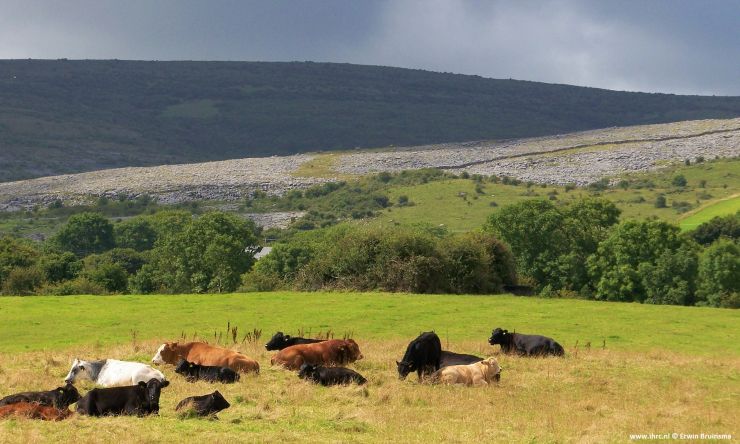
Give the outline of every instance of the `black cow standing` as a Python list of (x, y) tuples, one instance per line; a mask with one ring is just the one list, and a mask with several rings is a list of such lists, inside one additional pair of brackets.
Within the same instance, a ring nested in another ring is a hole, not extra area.
[(10, 395), (0, 399), (0, 406), (24, 402), (34, 403), (46, 406), (54, 407), (63, 410), (68, 408), (72, 404), (76, 402), (80, 399), (80, 395), (78, 391), (73, 385), (68, 383), (64, 386), (48, 391), (30, 392), (26, 392)]
[(175, 369), (175, 372), (184, 376), (188, 382), (193, 382), (197, 380), (203, 380), (211, 382), (234, 383), (240, 379), (239, 374), (230, 368), (217, 366), (205, 366), (189, 362), (183, 359), (180, 359)]
[(400, 362), (396, 361), (400, 380), (403, 379), (412, 371), (416, 371), (420, 382), (423, 376), (427, 376), (440, 369), (441, 361), (441, 343), (439, 337), (433, 332), (424, 332), (410, 343), (407, 348), (403, 358)]
[(201, 396), (194, 396), (183, 399), (176, 405), (175, 411), (186, 410), (193, 412), (198, 416), (205, 416), (212, 415), (231, 406), (220, 393), (219, 391), (214, 391), (213, 393)]
[(440, 366), (441, 368), (450, 366), (455, 365), (466, 365), (482, 361), (484, 359), (474, 355), (466, 354), (462, 354), (449, 351), (441, 351), (441, 361)]
[(278, 331), (265, 345), (266, 350), (270, 351), (274, 351), (281, 350), (290, 346), (301, 344), (308, 344), (312, 343), (323, 342), (323, 340), (317, 339), (312, 339), (300, 337), (293, 337), (289, 335), (286, 335), (282, 332)]
[(510, 333), (506, 330), (499, 328), (493, 329), (492, 336), (488, 339), (491, 345), (499, 344), (503, 353), (509, 354), (514, 353), (524, 356), (544, 356), (548, 355), (559, 356), (564, 356), (564, 348), (554, 340), (545, 336), (535, 335), (528, 335), (516, 333)]
[(117, 415), (133, 415), (142, 416), (150, 414), (158, 414), (161, 389), (169, 385), (168, 381), (163, 382), (157, 379), (151, 379), (146, 383), (140, 381), (138, 385), (132, 386), (93, 389), (77, 402), (77, 413), (92, 416)]
[(356, 383), (359, 385), (365, 384), (368, 380), (355, 371), (344, 367), (326, 367), (319, 365), (315, 365), (304, 363), (300, 368), (298, 375), (301, 379), (309, 380), (324, 386), (337, 385)]

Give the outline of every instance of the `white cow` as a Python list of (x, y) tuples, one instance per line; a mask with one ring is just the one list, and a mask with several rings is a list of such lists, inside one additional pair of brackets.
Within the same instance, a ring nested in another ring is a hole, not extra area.
[(88, 361), (75, 359), (69, 372), (65, 379), (66, 382), (73, 383), (78, 379), (89, 379), (102, 387), (136, 385), (140, 382), (146, 383), (152, 379), (157, 379), (164, 382), (166, 379), (162, 372), (155, 369), (148, 365), (136, 362), (123, 361), (111, 359), (92, 361)]

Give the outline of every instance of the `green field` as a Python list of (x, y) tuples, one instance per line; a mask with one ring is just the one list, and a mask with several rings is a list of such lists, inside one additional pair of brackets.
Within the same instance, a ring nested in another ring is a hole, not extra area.
[[(694, 207), (709, 205), (736, 194), (740, 188), (740, 159), (727, 159), (688, 166), (681, 165), (650, 173), (636, 174), (624, 177), (631, 182), (629, 188), (612, 187), (602, 191), (594, 191), (581, 187), (567, 192), (564, 187), (534, 185), (529, 188), (522, 184), (516, 186), (490, 183), (483, 183), (483, 193), (476, 193), (474, 181), (467, 179), (451, 179), (431, 182), (419, 185), (394, 187), (389, 190), (391, 201), (397, 201), (399, 196), (406, 194), (413, 206), (389, 208), (381, 216), (380, 221), (404, 224), (412, 224), (422, 221), (436, 225), (443, 224), (450, 230), (456, 232), (476, 229), (483, 225), (489, 215), (501, 207), (527, 199), (538, 198), (547, 200), (552, 192), (557, 202), (568, 202), (590, 196), (599, 196), (613, 201), (622, 211), (621, 219), (641, 219), (655, 217), (671, 222), (678, 222), (683, 214), (671, 205), (675, 202), (686, 202)], [(686, 187), (676, 187), (671, 184), (672, 178), (679, 174), (684, 176), (688, 183)], [(668, 208), (655, 208), (655, 200), (660, 193), (666, 196)], [(651, 181), (654, 186), (636, 188), (637, 182)], [(702, 188), (702, 180), (706, 181)]]
[(703, 207), (681, 219), (680, 224), (682, 230), (691, 230), (715, 217), (728, 215), (729, 214), (734, 214), (740, 211), (740, 195), (735, 195), (734, 197), (712, 203)]
[[(163, 391), (160, 417), (96, 419), (78, 416), (59, 424), (10, 419), (0, 422), (0, 442), (79, 441), (108, 442), (174, 442), (189, 434), (213, 442), (278, 442), (291, 441), (332, 442), (565, 442), (627, 442), (629, 433), (680, 431), (684, 433), (738, 433), (740, 421), (736, 413), (740, 386), (740, 315), (736, 310), (495, 296), (316, 293), (282, 292), (228, 295), (19, 297), (0, 297), (0, 393), (54, 388), (62, 381), (72, 358), (115, 358), (148, 362), (161, 341), (196, 337), (222, 343), (255, 357), (263, 367), (260, 376), (246, 376), (236, 385), (188, 384), (167, 365), (162, 369), (173, 384)], [(276, 329), (295, 334), (300, 329), (311, 335), (332, 331), (338, 338), (348, 333), (357, 340), (366, 358), (351, 365), (370, 380), (367, 387), (317, 387), (301, 381), (292, 372), (268, 367), (271, 354), (261, 346)], [(504, 369), (501, 383), (483, 388), (419, 385), (414, 378), (398, 381), (394, 361), (400, 358), (407, 342), (422, 330), (436, 329), (446, 349), (496, 356)], [(502, 355), (486, 342), (493, 326), (553, 336), (566, 348), (566, 358), (527, 359)], [(215, 421), (178, 418), (173, 406), (185, 396), (209, 393), (217, 388), (233, 405)], [(224, 336), (227, 323), (240, 328), (236, 345)], [(242, 340), (244, 333), (262, 328), (262, 338)], [(92, 385), (81, 383), (83, 394)]]

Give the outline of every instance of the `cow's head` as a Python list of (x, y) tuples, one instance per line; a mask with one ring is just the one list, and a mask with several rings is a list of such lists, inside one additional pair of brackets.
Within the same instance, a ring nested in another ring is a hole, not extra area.
[(301, 365), (301, 366), (298, 373), (299, 378), (303, 379), (312, 378), (318, 366), (306, 363), (305, 363)]
[(492, 334), (488, 341), (490, 345), (501, 344), (508, 344), (511, 340), (511, 334), (506, 329), (497, 328), (492, 331)]
[(498, 382), (500, 379), (500, 374), (502, 370), (497, 361), (493, 356), (488, 358), (478, 363), (483, 367), (484, 378), (488, 381), (492, 380)]
[(186, 371), (193, 365), (184, 359), (179, 359), (176, 366), (175, 371), (176, 373), (181, 374), (186, 374)]
[(396, 361), (398, 373), (401, 380), (405, 379), (408, 374), (415, 370), (414, 362), (410, 361)]
[(346, 342), (348, 355), (351, 361), (361, 360), (364, 357), (361, 352), (357, 343), (352, 339), (347, 339)]
[(211, 394), (209, 395), (211, 402), (211, 410), (215, 412), (223, 410), (231, 406), (230, 405), (229, 402), (224, 398), (220, 392), (216, 390)]
[(161, 381), (155, 378), (151, 378), (148, 382), (144, 383), (143, 381), (139, 382), (139, 386), (145, 388), (146, 392), (146, 400), (149, 407), (149, 411), (154, 413), (158, 413), (159, 409), (159, 401), (162, 388), (169, 386), (169, 380)]
[(177, 350), (177, 342), (169, 342), (161, 345), (152, 359), (153, 364), (165, 364), (163, 363), (174, 364), (178, 362), (179, 356)]
[(92, 366), (90, 362), (82, 360), (75, 358), (72, 364), (71, 368), (64, 381), (68, 384), (72, 384), (79, 379), (92, 379)]
[(66, 409), (70, 405), (76, 402), (80, 399), (80, 395), (77, 389), (71, 383), (67, 383), (64, 387), (59, 387), (54, 390), (57, 396), (55, 402), (55, 406), (59, 409)]
[(273, 335), (273, 336), (265, 345), (266, 350), (271, 351), (281, 350), (287, 346), (287, 342), (290, 338), (290, 335), (286, 335), (282, 332), (279, 331)]

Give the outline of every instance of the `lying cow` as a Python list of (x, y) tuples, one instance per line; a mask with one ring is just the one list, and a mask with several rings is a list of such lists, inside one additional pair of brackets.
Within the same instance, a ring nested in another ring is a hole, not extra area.
[(266, 350), (271, 351), (276, 351), (281, 350), (290, 346), (301, 344), (308, 344), (320, 342), (324, 340), (316, 339), (312, 339), (300, 337), (293, 337), (289, 335), (286, 335), (282, 332), (279, 331), (273, 335), (273, 336), (265, 345)]
[(95, 361), (88, 361), (75, 359), (69, 372), (64, 381), (69, 384), (73, 383), (79, 379), (88, 379), (103, 387), (127, 385), (135, 385), (141, 382), (145, 383), (152, 379), (156, 379), (163, 383), (167, 378), (159, 371), (148, 365), (136, 362), (122, 361), (112, 359), (108, 359)]
[(562, 346), (552, 339), (544, 336), (536, 335), (528, 335), (517, 333), (510, 333), (506, 330), (499, 328), (493, 330), (492, 335), (489, 339), (489, 344), (493, 345), (499, 344), (502, 352), (508, 354), (515, 353), (521, 356), (544, 356), (548, 355), (559, 356), (564, 356), (564, 350)]
[(465, 365), (474, 363), (479, 362), (484, 359), (475, 355), (463, 354), (443, 350), (441, 353), (440, 368), (442, 368), (454, 365)]
[(305, 363), (317, 365), (341, 365), (351, 363), (363, 358), (358, 345), (354, 340), (350, 339), (344, 340), (335, 339), (309, 344), (301, 344), (288, 347), (280, 351), (270, 359), (273, 365), (280, 365), (288, 369), (297, 370)]
[(197, 342), (181, 343), (173, 342), (169, 342), (161, 345), (151, 361), (156, 364), (163, 364), (165, 363), (175, 365), (182, 359), (199, 365), (225, 367), (229, 368), (235, 371), (244, 373), (251, 372), (259, 373), (259, 363), (243, 354), (229, 349), (213, 346), (205, 343)]
[(198, 416), (206, 416), (213, 415), (231, 406), (220, 393), (219, 391), (214, 391), (213, 393), (201, 396), (194, 396), (183, 399), (177, 405), (175, 409), (177, 411), (183, 411), (183, 413), (191, 413)]
[(197, 380), (202, 380), (212, 382), (233, 383), (239, 380), (240, 378), (239, 374), (227, 367), (207, 366), (191, 363), (183, 359), (181, 359), (176, 367), (175, 372), (184, 376), (188, 382), (193, 382)]
[(7, 405), (0, 406), (0, 418), (4, 418), (12, 416), (31, 419), (38, 419), (56, 421), (64, 419), (70, 416), (72, 412), (66, 408), (60, 409), (55, 407), (47, 406), (36, 403), (23, 401)]
[(416, 371), (420, 382), (423, 376), (427, 376), (440, 369), (441, 361), (441, 343), (439, 337), (433, 332), (424, 332), (408, 344), (405, 354), (400, 362), (396, 361), (398, 373), (400, 379), (405, 379), (409, 373)]
[(496, 359), (492, 357), (476, 363), (465, 365), (456, 365), (442, 368), (431, 375), (430, 381), (434, 383), (453, 384), (461, 384), (469, 386), (478, 386), (487, 385), (494, 381), (499, 381), (501, 369), (498, 364)]
[(54, 407), (58, 409), (67, 409), (72, 404), (76, 402), (80, 399), (80, 395), (78, 391), (73, 385), (68, 383), (64, 386), (48, 391), (30, 392), (26, 392), (10, 395), (0, 399), (0, 406), (8, 405), (22, 402), (35, 403), (43, 406)]
[(304, 363), (300, 368), (298, 375), (301, 379), (305, 379), (325, 386), (336, 385), (344, 385), (354, 383), (361, 385), (367, 382), (366, 378), (353, 370), (342, 367), (326, 367), (318, 365), (306, 364)]
[(157, 379), (152, 379), (145, 383), (140, 381), (137, 385), (131, 386), (93, 389), (78, 401), (77, 408), (78, 413), (90, 416), (121, 415), (130, 415), (143, 416), (151, 414), (158, 414), (161, 389), (169, 385), (168, 381), (163, 382)]

